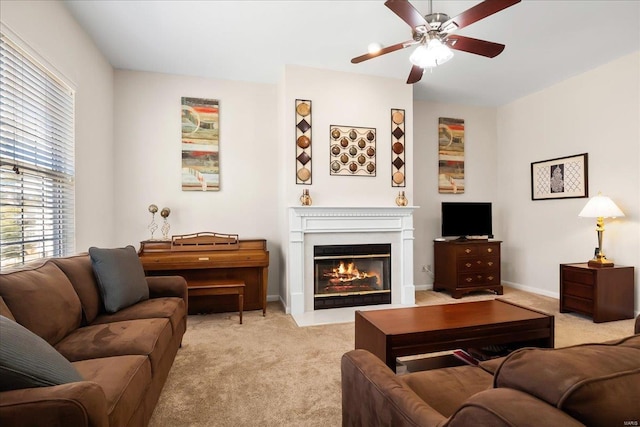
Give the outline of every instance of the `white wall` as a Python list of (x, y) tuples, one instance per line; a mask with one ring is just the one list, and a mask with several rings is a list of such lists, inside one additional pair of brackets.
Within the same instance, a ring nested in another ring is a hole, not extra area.
[(83, 30), (79, 26), (61, 2), (54, 1), (1, 1), (0, 6), (0, 17), (2, 24), (22, 39), (25, 43), (59, 72), (75, 87), (76, 197), (76, 248), (78, 252), (87, 250), (89, 246), (108, 246), (114, 243), (113, 233), (114, 223), (113, 146), (113, 69)]
[[(115, 159), (116, 167), (115, 234), (118, 245), (131, 244), (138, 247), (140, 241), (151, 237), (147, 227), (152, 219), (147, 207), (151, 204), (172, 209), (168, 221), (171, 227), (169, 235), (185, 234), (205, 231), (238, 234), (241, 239), (266, 238), (270, 255), (269, 282), (268, 295), (278, 295), (280, 245), (278, 227), (278, 215), (283, 214), (278, 202), (278, 172), (282, 165), (282, 157), (278, 151), (277, 136), (276, 87), (271, 85), (119, 70), (115, 74)], [(220, 103), (220, 190), (215, 192), (186, 192), (181, 190), (181, 127), (180, 112), (181, 100), (183, 96), (218, 99)], [(162, 236), (160, 228), (153, 237), (158, 238)], [(156, 215), (156, 221), (161, 225), (162, 218)]]
[[(279, 144), (284, 173), (281, 177), (281, 184), (285, 189), (279, 209), (287, 219), (288, 207), (301, 205), (299, 199), (303, 189), (309, 190), (314, 206), (395, 206), (395, 199), (400, 190), (404, 190), (409, 200), (409, 204), (413, 206), (414, 170), (414, 153), (412, 128), (413, 124), (413, 102), (412, 87), (401, 80), (287, 65), (280, 86), (284, 99), (280, 99), (284, 128)], [(369, 127), (376, 129), (376, 176), (342, 176), (330, 175), (330, 125)], [(312, 100), (312, 185), (296, 185), (296, 164), (295, 99)], [(405, 109), (405, 140), (406, 188), (391, 187), (391, 109)], [(286, 285), (281, 291), (284, 304), (289, 308)], [(284, 245), (290, 239), (285, 228), (280, 236)]]
[[(492, 202), (494, 235), (496, 239), (501, 239), (499, 222), (504, 210), (498, 201), (497, 186), (497, 152), (496, 109), (491, 107), (479, 107), (433, 103), (414, 101), (414, 176), (415, 186), (414, 190), (415, 204), (421, 206), (414, 216), (415, 237), (414, 256), (414, 275), (416, 284), (420, 289), (431, 288), (433, 281), (432, 273), (423, 271), (423, 266), (433, 266), (433, 240), (441, 235), (441, 201)], [(439, 194), (438, 189), (438, 120), (441, 117), (465, 119), (465, 192), (461, 194)]]
[[(411, 86), (400, 80), (295, 66), (285, 66), (284, 85), (284, 97), (285, 137), (281, 144), (281, 150), (286, 173), (287, 203), (291, 205), (300, 205), (299, 198), (303, 189), (309, 189), (314, 205), (331, 206), (395, 206), (395, 200), (399, 190), (404, 190), (411, 203), (414, 184), (413, 176), (413, 136), (411, 132), (413, 124), (413, 98)], [(331, 125), (366, 127), (376, 128), (376, 176), (342, 176), (330, 175), (330, 141), (329, 130)], [(296, 141), (295, 126), (295, 99), (312, 100), (312, 185), (296, 185), (295, 172)], [(391, 108), (405, 109), (405, 154), (407, 177), (405, 188), (391, 187)]]
[[(585, 262), (592, 257), (596, 243), (595, 220), (577, 217), (587, 198), (532, 201), (530, 190), (530, 163), (583, 153), (589, 154), (589, 194), (593, 196), (600, 192), (611, 197), (627, 216), (613, 220), (605, 220), (604, 253), (617, 264), (640, 267), (640, 199), (639, 195), (640, 141), (640, 53), (634, 53), (500, 108), (497, 115), (499, 145), (497, 152), (499, 201), (505, 211), (500, 232), (504, 240), (502, 269), (503, 279), (529, 290), (557, 297), (559, 290), (559, 263)], [(636, 311), (640, 306), (640, 292), (636, 284)]]

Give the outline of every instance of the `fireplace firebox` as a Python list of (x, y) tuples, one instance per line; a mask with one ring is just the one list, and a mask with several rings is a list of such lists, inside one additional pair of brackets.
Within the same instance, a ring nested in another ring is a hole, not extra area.
[(358, 245), (327, 245), (314, 247), (314, 310), (322, 309), (391, 303), (391, 244), (360, 244)]

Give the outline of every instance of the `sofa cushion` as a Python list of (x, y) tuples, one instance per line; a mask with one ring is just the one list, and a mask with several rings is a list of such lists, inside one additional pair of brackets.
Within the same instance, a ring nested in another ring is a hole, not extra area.
[(81, 302), (82, 310), (86, 323), (91, 323), (100, 312), (102, 305), (96, 279), (93, 271), (91, 258), (88, 253), (84, 253), (68, 257), (54, 258), (50, 259), (54, 263), (66, 274), (75, 290)]
[(143, 268), (134, 247), (130, 245), (123, 248), (106, 249), (93, 247), (89, 249), (93, 268), (101, 294), (106, 312), (112, 313), (141, 301), (149, 298), (149, 290), (146, 282)]
[(3, 316), (0, 316), (0, 335), (1, 339), (0, 352), (0, 391), (12, 390), (26, 388), (43, 387), (81, 381), (82, 377), (69, 361), (67, 360), (44, 340), (19, 324)]
[(81, 327), (60, 341), (55, 347), (64, 357), (73, 362), (81, 360), (124, 355), (144, 355), (149, 356), (154, 374), (164, 353), (170, 345), (172, 338), (172, 328), (168, 319), (155, 318), (124, 321)]
[(1, 296), (0, 297), (0, 315), (1, 315), (11, 320), (15, 321), (15, 319), (13, 315)]
[(492, 386), (493, 376), (477, 366), (460, 366), (423, 371), (398, 377), (423, 400), (430, 406), (446, 417), (451, 416), (461, 404), (471, 396)]
[(640, 349), (632, 346), (633, 340), (625, 345), (607, 344), (587, 344), (557, 349), (525, 349), (516, 351), (507, 357), (495, 374), (494, 383), (495, 387), (508, 387), (528, 393), (557, 407), (583, 423), (591, 426), (610, 425), (623, 425), (624, 421), (640, 419), (640, 408), (637, 404), (637, 398), (640, 394)]
[(0, 294), (17, 322), (44, 339), (50, 344), (54, 345), (69, 333), (80, 326), (82, 317), (80, 300), (68, 278), (56, 265), (49, 260), (39, 260), (16, 269), (0, 273)]
[(109, 426), (124, 426), (129, 425), (129, 421), (144, 397), (148, 388), (152, 382), (151, 367), (149, 360), (146, 356), (137, 355), (100, 358), (73, 362), (73, 366), (79, 371), (86, 380), (97, 383), (103, 390), (106, 397)]
[(172, 330), (175, 334), (177, 328), (185, 317), (186, 311), (184, 299), (175, 297), (169, 297), (165, 298), (155, 298), (143, 301), (112, 314), (108, 313), (103, 313), (96, 317), (92, 324), (102, 324), (128, 320), (156, 318), (167, 318), (171, 322)]

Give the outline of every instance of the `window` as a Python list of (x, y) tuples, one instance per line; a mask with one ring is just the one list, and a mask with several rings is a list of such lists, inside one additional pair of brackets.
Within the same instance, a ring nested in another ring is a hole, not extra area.
[(74, 222), (74, 91), (4, 34), (0, 32), (0, 268), (18, 265), (39, 258), (70, 255), (75, 252)]

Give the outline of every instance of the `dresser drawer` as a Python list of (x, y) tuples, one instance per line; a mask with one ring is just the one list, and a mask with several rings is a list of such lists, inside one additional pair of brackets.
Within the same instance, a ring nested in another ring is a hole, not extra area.
[(577, 297), (569, 296), (564, 296), (564, 308), (570, 310), (581, 312), (588, 314), (593, 314), (593, 299), (585, 299)]
[(499, 268), (500, 258), (496, 256), (497, 257), (487, 257), (465, 258), (457, 258), (457, 267), (459, 272), (462, 273), (474, 271), (481, 271), (485, 272), (489, 270), (495, 270), (498, 266)]
[(572, 282), (585, 284), (590, 285), (594, 285), (594, 275), (591, 271), (583, 269), (564, 268), (562, 274), (562, 280), (566, 282)]
[(500, 252), (500, 244), (488, 243), (486, 244), (466, 244), (460, 245), (455, 248), (457, 257), (467, 257), (490, 256), (499, 256)]
[(593, 286), (580, 283), (571, 282), (565, 281), (563, 284), (563, 289), (562, 291), (564, 296), (574, 296), (592, 300), (593, 298)]
[(484, 285), (500, 284), (500, 277), (498, 271), (491, 271), (487, 272), (482, 272), (459, 274), (458, 279), (458, 286), (461, 287)]

